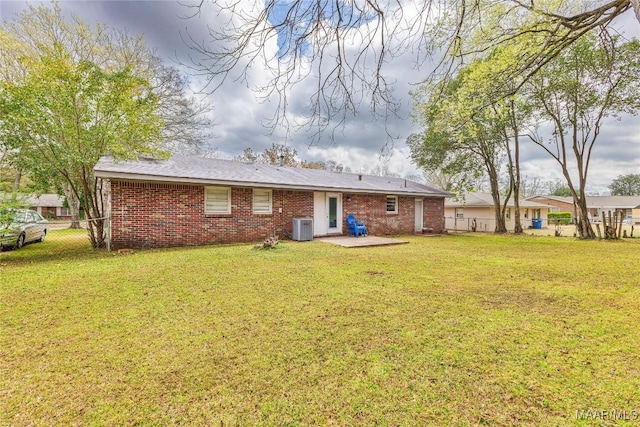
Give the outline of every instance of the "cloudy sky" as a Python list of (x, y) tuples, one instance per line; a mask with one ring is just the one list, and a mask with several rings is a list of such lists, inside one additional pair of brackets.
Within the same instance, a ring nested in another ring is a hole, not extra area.
[[(210, 144), (220, 158), (232, 158), (248, 146), (259, 152), (275, 143), (286, 143), (296, 149), (300, 158), (311, 161), (322, 160), (333, 160), (351, 168), (353, 172), (370, 170), (387, 162), (389, 170), (402, 176), (420, 174), (409, 159), (409, 152), (404, 141), (412, 133), (420, 131), (410, 118), (412, 105), (409, 93), (419, 81), (427, 75), (429, 65), (425, 64), (420, 71), (415, 68), (412, 55), (395, 59), (385, 66), (390, 81), (395, 81), (394, 94), (402, 104), (397, 117), (389, 118), (387, 123), (370, 115), (364, 104), (359, 115), (348, 119), (345, 128), (336, 134), (334, 140), (325, 135), (316, 145), (311, 146), (312, 132), (294, 132), (287, 135), (284, 129), (277, 129), (271, 134), (264, 126), (265, 120), (272, 114), (276, 100), (259, 101), (246, 83), (228, 81), (217, 91), (205, 99), (213, 106), (215, 126)], [(215, 25), (216, 15), (205, 13), (185, 20), (190, 11), (178, 2), (168, 1), (69, 1), (63, 0), (59, 2), (65, 13), (73, 13), (88, 22), (100, 22), (119, 29), (127, 29), (130, 34), (142, 34), (147, 44), (168, 61), (179, 58), (186, 62), (189, 52), (181, 38), (188, 31), (195, 40), (208, 40), (207, 25)], [(610, 181), (622, 174), (640, 173), (640, 120), (636, 117), (626, 117), (620, 121), (608, 121), (594, 150), (589, 179), (588, 192), (605, 194)], [(523, 173), (529, 179), (539, 177), (545, 181), (562, 178), (559, 167), (538, 147), (525, 144), (522, 151)], [(0, 19), (11, 20), (31, 2), (7, 0), (0, 0)], [(619, 23), (628, 36), (640, 37), (640, 25), (630, 12)], [(396, 137), (389, 157), (381, 158), (380, 153), (387, 145), (386, 131)], [(254, 66), (251, 70), (252, 82), (260, 82), (265, 72)], [(201, 87), (203, 80), (194, 75), (191, 79), (193, 88)], [(305, 102), (292, 102), (291, 109), (303, 108)], [(304, 86), (296, 89), (296, 94), (306, 94)]]

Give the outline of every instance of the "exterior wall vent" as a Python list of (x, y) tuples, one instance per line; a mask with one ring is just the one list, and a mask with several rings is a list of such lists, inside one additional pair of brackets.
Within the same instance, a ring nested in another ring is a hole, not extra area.
[(313, 219), (309, 218), (293, 218), (293, 227), (292, 240), (299, 241), (311, 241), (313, 238)]

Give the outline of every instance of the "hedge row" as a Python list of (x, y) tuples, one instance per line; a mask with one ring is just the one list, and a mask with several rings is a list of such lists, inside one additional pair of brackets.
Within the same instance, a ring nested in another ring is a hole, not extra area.
[(547, 217), (549, 225), (550, 224), (554, 224), (567, 225), (571, 223), (571, 219), (572, 215), (571, 212), (549, 212)]

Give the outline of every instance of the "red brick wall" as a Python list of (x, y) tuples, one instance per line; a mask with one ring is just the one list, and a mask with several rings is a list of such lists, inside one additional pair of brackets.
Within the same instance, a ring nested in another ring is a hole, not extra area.
[(444, 198), (424, 198), (423, 203), (423, 223), (425, 228), (432, 228), (432, 233), (441, 233), (445, 230)]
[(274, 235), (284, 237), (284, 232), (291, 233), (293, 217), (313, 217), (313, 192), (273, 190), (273, 213), (269, 215), (260, 215), (252, 213), (252, 189), (240, 188), (232, 188), (231, 202), (232, 206), (232, 215), (204, 215), (204, 187), (196, 185), (164, 184), (124, 182), (113, 181), (111, 185), (111, 239), (112, 248), (144, 248), (200, 245), (216, 243), (247, 242), (257, 242)]
[[(343, 193), (343, 216), (346, 220), (347, 214), (353, 214), (357, 220), (366, 223), (368, 234), (375, 235), (413, 234), (415, 226), (415, 197), (398, 196), (398, 214), (391, 214), (386, 212), (386, 195), (368, 195)], [(432, 228), (434, 233), (441, 233), (444, 228), (444, 198), (424, 198), (423, 205), (423, 227)], [(344, 233), (348, 231), (345, 224)]]
[(57, 214), (56, 216), (57, 211), (56, 207), (42, 207), (41, 210), (41, 214), (44, 218), (51, 219), (57, 219)]
[[(111, 186), (111, 248), (146, 248), (201, 245), (217, 243), (256, 242), (270, 236), (291, 237), (293, 218), (313, 217), (314, 198), (312, 191), (295, 191), (273, 190), (273, 213), (269, 215), (259, 215), (252, 212), (252, 189), (233, 187), (231, 194), (232, 215), (204, 215), (204, 187), (199, 185), (126, 182), (112, 181)], [(352, 213), (357, 219), (366, 222), (369, 234), (412, 234), (414, 230), (415, 197), (398, 197), (398, 214), (386, 214), (386, 195), (368, 195), (343, 193), (343, 218)], [(424, 227), (433, 227), (433, 232), (438, 233), (444, 229), (444, 198), (424, 198)], [(343, 231), (347, 234), (347, 226), (343, 223)]]

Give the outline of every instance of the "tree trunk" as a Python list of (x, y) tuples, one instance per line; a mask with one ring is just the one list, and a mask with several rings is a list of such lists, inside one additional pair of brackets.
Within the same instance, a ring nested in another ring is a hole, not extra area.
[(514, 101), (512, 98), (510, 101), (509, 117), (513, 134), (513, 157), (511, 151), (511, 147), (509, 141), (508, 134), (505, 133), (506, 145), (509, 161), (509, 173), (511, 181), (511, 186), (514, 205), (514, 234), (523, 234), (523, 229), (520, 216), (520, 205), (519, 205), (521, 181), (520, 164), (520, 150), (519, 139), (520, 131), (517, 116), (517, 109)]
[(72, 219), (70, 228), (74, 229), (78, 229), (82, 228), (80, 222), (80, 204), (78, 200), (74, 200), (72, 201), (74, 202), (70, 203), (69, 202)]
[(583, 190), (581, 190), (579, 195), (574, 194), (574, 202), (577, 208), (579, 217), (578, 216), (577, 226), (579, 237), (585, 239), (595, 239), (595, 234), (589, 220), (589, 215), (588, 208), (586, 202), (586, 197)]
[(495, 214), (496, 222), (495, 233), (498, 234), (503, 234), (508, 232), (507, 230), (505, 217), (498, 211), (496, 211), (496, 216)]
[(80, 222), (80, 200), (68, 185), (63, 185), (63, 192), (66, 198), (71, 214), (71, 223), (70, 228), (74, 229), (78, 229), (82, 228)]
[(500, 202), (500, 183), (498, 179), (498, 169), (495, 167), (497, 162), (493, 156), (496, 152), (489, 149), (485, 149), (482, 158), (487, 171), (487, 178), (489, 178), (489, 185), (495, 213), (496, 225), (493, 232), (498, 234), (507, 233), (507, 225), (504, 216), (504, 211)]
[(496, 224), (495, 226), (494, 233), (499, 234), (507, 233), (505, 214), (500, 201), (500, 196), (498, 174), (494, 163), (490, 161), (489, 156), (484, 159), (486, 164), (490, 185), (490, 189), (494, 205), (495, 217)]
[(13, 186), (13, 191), (15, 192), (19, 191), (20, 187), (21, 180), (22, 176), (22, 169), (20, 168), (18, 168), (16, 172), (16, 175), (14, 179)]
[(514, 207), (515, 222), (514, 227), (514, 234), (523, 234), (523, 229), (520, 217), (520, 214), (519, 203), (517, 202), (514, 203), (518, 203), (518, 205)]
[(105, 225), (107, 220), (104, 216), (105, 208), (105, 196), (103, 193), (103, 183), (101, 180), (94, 178), (92, 188), (84, 188), (85, 194), (83, 202), (86, 217), (88, 225), (88, 229), (90, 240), (94, 249), (106, 248), (106, 233)]
[(502, 206), (500, 200), (499, 188), (492, 185), (491, 192), (494, 204), (495, 217), (496, 223), (494, 232), (497, 234), (502, 234), (507, 233), (506, 220), (505, 215), (505, 211)]
[(638, 0), (631, 0), (631, 4), (633, 8), (635, 13), (636, 18), (640, 23), (640, 1)]
[(105, 229), (105, 218), (87, 218), (88, 228), (90, 240), (93, 248), (95, 249), (102, 248), (106, 248)]
[[(523, 229), (520, 214), (520, 207), (519, 203), (520, 199), (520, 189), (521, 181), (519, 155), (519, 139), (517, 133), (514, 138), (515, 142), (514, 155), (514, 169), (512, 173), (512, 194), (514, 206), (514, 234), (523, 234)], [(517, 127), (515, 130), (517, 131)]]
[(514, 187), (514, 192), (513, 196), (514, 200), (514, 212), (515, 218), (514, 216), (515, 221), (514, 228), (514, 234), (521, 234), (523, 233), (523, 229), (520, 216), (519, 198), (519, 192), (516, 192)]

